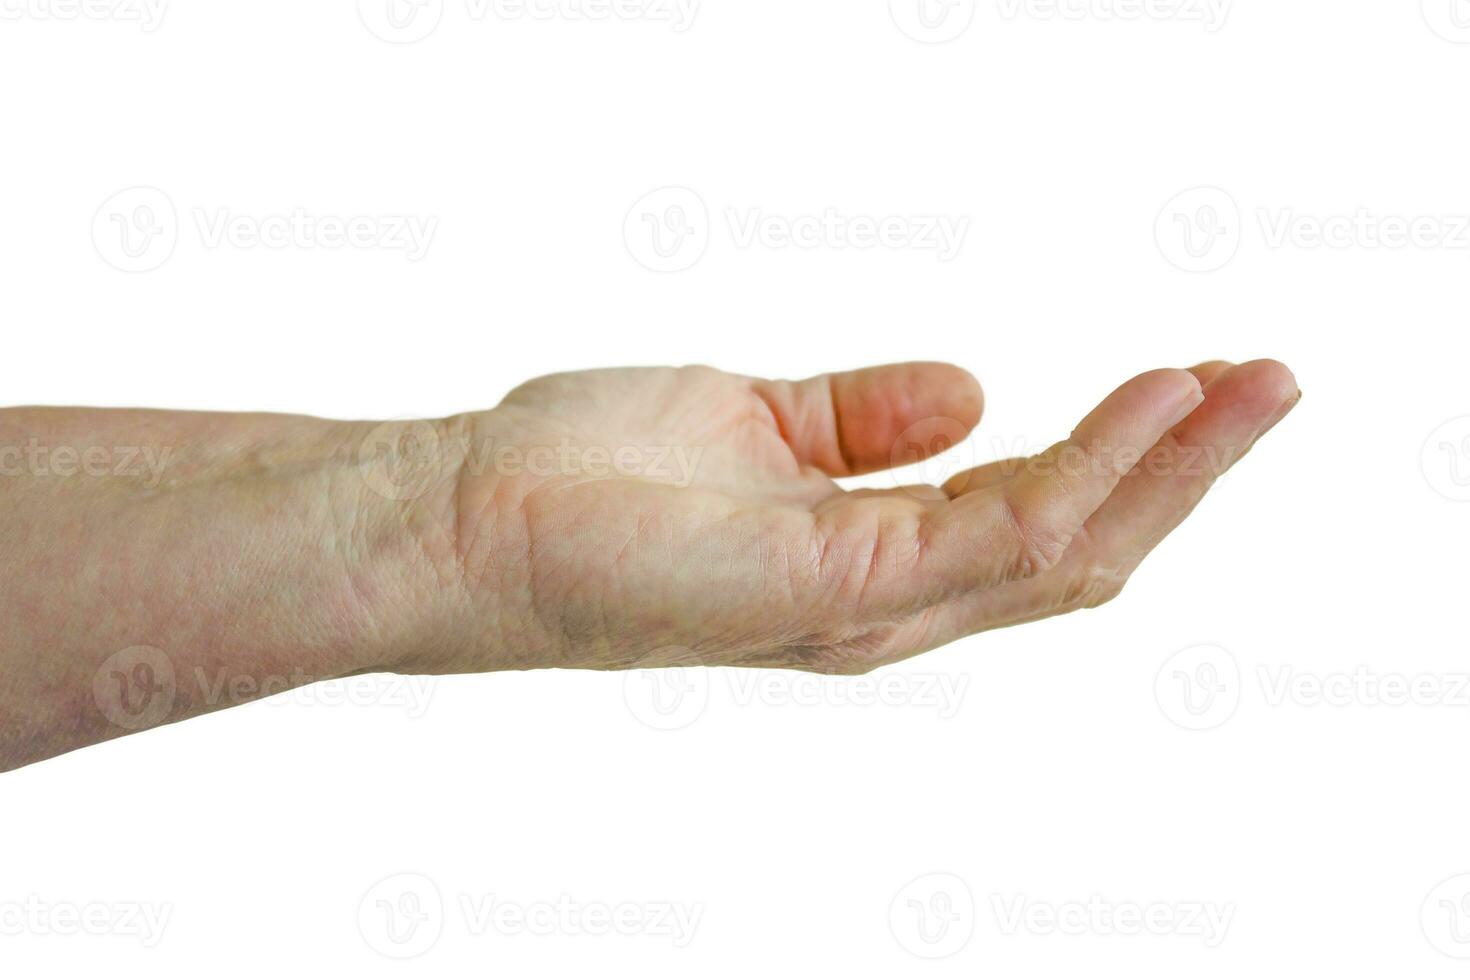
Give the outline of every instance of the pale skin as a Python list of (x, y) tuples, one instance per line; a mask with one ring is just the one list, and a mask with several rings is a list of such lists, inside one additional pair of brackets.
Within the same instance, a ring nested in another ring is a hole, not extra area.
[(536, 668), (618, 669), (691, 665), (788, 668), (846, 675), (870, 671), (973, 634), (1098, 605), (1115, 597), (1139, 562), (1192, 511), (1214, 482), (1294, 407), (1301, 394), (1291, 373), (1274, 360), (1149, 371), (1121, 385), (1051, 451), (962, 472), (943, 486), (844, 491), (833, 479), (880, 470), (938, 450), (979, 423), (983, 396), (968, 372), (943, 364), (898, 365), (782, 383), (698, 368), (609, 370), (550, 376), (520, 386), (492, 410), (419, 423), (342, 422), (291, 416), (46, 408), (0, 410), (0, 768), (9, 769), (101, 741), (319, 680), (371, 672), (438, 674)]

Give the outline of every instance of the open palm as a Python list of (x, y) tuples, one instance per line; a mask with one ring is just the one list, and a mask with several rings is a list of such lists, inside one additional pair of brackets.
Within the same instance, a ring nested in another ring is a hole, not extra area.
[(941, 451), (979, 422), (983, 398), (973, 377), (942, 363), (899, 365), (791, 382), (761, 381), (702, 368), (593, 371), (543, 377), (516, 389), (493, 411), (451, 418), (437, 431), (437, 451), (454, 459), (401, 511), (425, 549), (439, 594), (452, 595), (453, 618), (417, 669), (455, 671), (537, 666), (616, 668), (697, 664), (790, 667), (830, 673), (863, 672), (980, 631), (1096, 605), (1115, 596), (1142, 558), (1190, 512), (1217, 477), (1293, 406), (1300, 394), (1289, 370), (1274, 361), (1148, 372), (1114, 390), (1067, 438), (1036, 458), (1001, 461), (960, 474), (943, 486), (844, 491), (833, 479), (879, 470)]

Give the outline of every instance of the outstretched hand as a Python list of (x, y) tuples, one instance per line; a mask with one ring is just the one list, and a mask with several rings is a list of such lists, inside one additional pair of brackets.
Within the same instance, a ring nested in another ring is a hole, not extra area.
[(982, 390), (966, 371), (943, 364), (895, 365), (792, 382), (752, 379), (703, 368), (590, 371), (539, 378), (515, 390), (494, 410), (433, 423), (394, 423), (376, 428), (363, 458), (369, 479), (415, 542), (420, 616), (432, 609), (421, 643), (390, 667), (405, 671), (439, 672), (553, 666), (611, 669), (689, 664), (783, 667), (830, 673), (864, 672), (978, 632), (1098, 605), (1116, 596), (1140, 561), (1193, 509), (1214, 481), (1294, 406), (1300, 394), (1291, 372), (1275, 361), (1150, 371), (1121, 385), (1081, 421), (1071, 435), (1036, 457), (1000, 461), (959, 474), (944, 485), (845, 491), (833, 480), (915, 462), (968, 433), (982, 416)]

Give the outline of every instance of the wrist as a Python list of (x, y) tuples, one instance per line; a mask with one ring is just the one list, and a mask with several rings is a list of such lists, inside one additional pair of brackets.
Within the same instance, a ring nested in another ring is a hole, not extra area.
[(498, 543), (498, 480), (489, 461), (497, 443), (495, 413), (484, 412), (441, 419), (345, 423), (340, 437), (352, 464), (337, 470), (338, 496), (347, 522), (361, 528), (363, 546), (361, 573), (371, 591), (375, 637), (364, 646), (358, 669), (418, 673), (444, 673), (501, 669), (504, 643), (497, 626), (499, 575), (492, 570), (505, 551)]

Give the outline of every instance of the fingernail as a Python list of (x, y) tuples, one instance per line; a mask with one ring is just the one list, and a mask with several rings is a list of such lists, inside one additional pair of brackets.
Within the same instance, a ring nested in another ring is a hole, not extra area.
[(1275, 414), (1261, 428), (1256, 435), (1256, 439), (1261, 438), (1278, 424), (1294, 409), (1301, 399), (1303, 393), (1299, 390), (1295, 396), (1285, 401)]
[(1171, 429), (1186, 418), (1203, 402), (1205, 397), (1203, 392), (1198, 385), (1195, 385), (1178, 404), (1174, 413), (1165, 427)]

